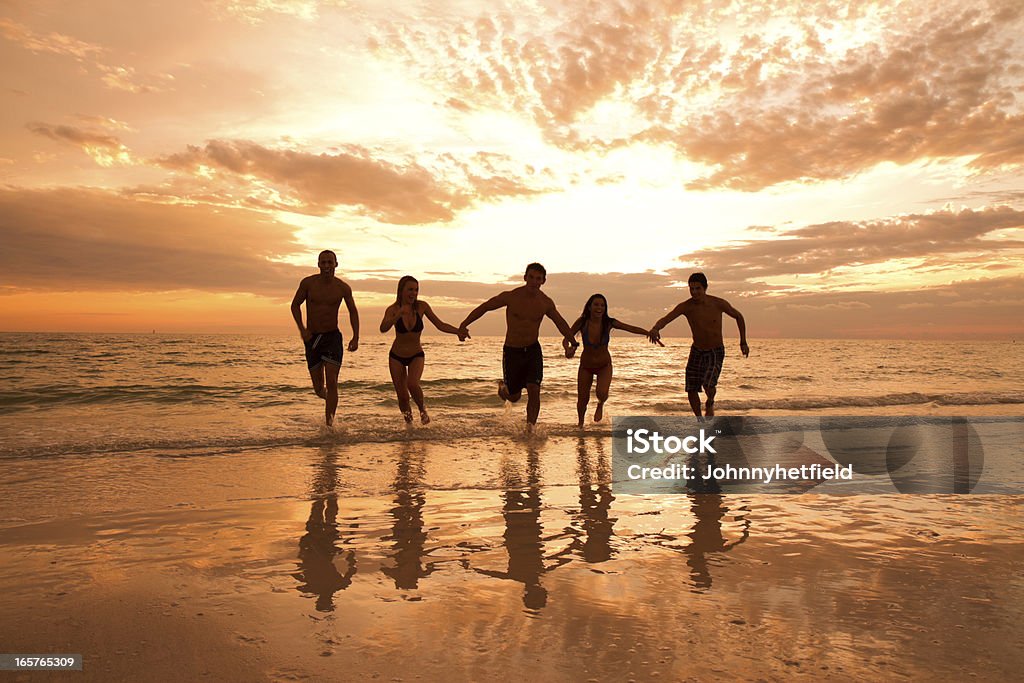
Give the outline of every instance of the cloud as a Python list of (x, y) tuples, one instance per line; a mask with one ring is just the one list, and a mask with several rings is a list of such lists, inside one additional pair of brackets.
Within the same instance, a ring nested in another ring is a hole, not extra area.
[(453, 209), (466, 206), (467, 200), (432, 176), (426, 169), (414, 163), (400, 165), (372, 158), (368, 150), (357, 148), (336, 154), (317, 154), (287, 149), (272, 149), (253, 142), (212, 140), (203, 147), (189, 146), (187, 151), (159, 158), (156, 163), (166, 168), (194, 172), (206, 167), (241, 176), (250, 176), (270, 182), (287, 191), (310, 212), (326, 214), (336, 205), (353, 205), (362, 207), (370, 214), (385, 222), (407, 224), (451, 221), (454, 215)]
[(101, 81), (107, 88), (124, 91), (134, 94), (141, 94), (163, 92), (173, 90), (174, 76), (166, 73), (162, 74), (143, 76), (138, 75), (135, 69), (131, 66), (98, 64), (98, 68), (102, 74)]
[[(301, 278), (313, 272), (311, 251), (309, 268), (279, 262), (279, 258), (305, 250), (294, 238), (296, 228), (256, 211), (226, 207), (168, 204), (95, 189), (0, 189), (0, 273), (0, 292), (30, 292), (66, 296), (72, 306), (73, 292), (153, 292), (189, 290), (211, 293), (248, 293), (287, 301)], [(923, 336), (1003, 337), (1024, 335), (1024, 278), (1018, 275), (977, 280), (966, 277), (978, 271), (966, 270), (964, 280), (933, 287), (918, 286), (906, 291), (873, 291), (866, 286), (853, 291), (790, 292), (782, 294), (770, 288), (750, 289), (713, 276), (714, 293), (728, 299), (744, 314), (752, 341), (764, 337)], [(574, 320), (589, 295), (599, 291), (607, 297), (612, 315), (646, 328), (689, 294), (678, 286), (680, 272), (604, 273), (550, 272), (545, 288), (565, 318)], [(422, 297), (435, 303), (444, 319), (456, 322), (480, 302), (521, 283), (521, 273), (514, 272), (503, 283), (462, 281), (443, 273), (420, 273)], [(392, 296), (399, 272), (345, 273), (360, 302), (369, 293)], [(502, 334), (505, 317), (496, 312), (474, 325), (475, 334)], [(670, 335), (689, 337), (685, 321), (677, 321), (667, 330)], [(735, 339), (734, 325), (725, 320), (727, 339)], [(372, 318), (380, 312), (366, 308), (364, 314)], [(543, 332), (554, 333), (554, 327), (544, 323)]]
[(259, 24), (266, 20), (267, 16), (282, 15), (293, 17), (306, 21), (313, 21), (319, 18), (321, 7), (340, 6), (345, 6), (344, 0), (338, 0), (334, 2), (328, 2), (324, 0), (216, 0), (213, 4), (226, 14), (236, 17), (248, 23)]
[(129, 149), (120, 142), (118, 137), (104, 133), (100, 133), (66, 125), (54, 125), (38, 122), (28, 123), (27, 128), (34, 133), (61, 142), (69, 143), (80, 148), (100, 166), (108, 167), (116, 165), (125, 165), (134, 163)]
[(33, 52), (45, 52), (70, 56), (80, 60), (92, 57), (104, 51), (102, 47), (85, 42), (63, 34), (54, 32), (44, 35), (35, 32), (28, 28), (9, 19), (0, 18), (0, 35), (7, 39), (20, 45), (24, 48)]
[(543, 173), (528, 168), (515, 171), (509, 156), (482, 153), (462, 160), (449, 154), (433, 159), (431, 169), (416, 161), (391, 162), (374, 156), (371, 150), (353, 144), (335, 153), (313, 153), (300, 150), (270, 148), (252, 141), (210, 140), (202, 147), (189, 145), (185, 152), (160, 157), (154, 162), (164, 168), (191, 173), (207, 173), (212, 170), (258, 183), (266, 183), (285, 195), (275, 206), (322, 215), (341, 205), (356, 207), (383, 222), (397, 224), (416, 224), (452, 221), (456, 212), (475, 202), (540, 193), (547, 190)]
[[(486, 16), (455, 16), (441, 9), (430, 19), (397, 16), (379, 24), (370, 46), (400, 60), (427, 84), (432, 82), (457, 113), (487, 108), (513, 112), (534, 120), (548, 141), (565, 149), (606, 151), (640, 142), (671, 146), (686, 159), (704, 164), (710, 171), (688, 183), (693, 190), (724, 188), (752, 191), (791, 181), (804, 182), (850, 177), (884, 162), (903, 164), (935, 158), (972, 157), (971, 167), (979, 172), (1024, 166), (1024, 143), (1019, 134), (1024, 122), (1015, 93), (1024, 85), (1024, 64), (1018, 36), (1024, 31), (1024, 10), (1013, 2), (940, 5), (915, 2), (881, 6), (870, 3), (768, 3), (746, 6), (729, 3), (545, 3), (542, 12), (521, 13), (512, 2), (488, 8)], [(614, 123), (595, 124), (602, 106), (617, 106)]]
[(107, 64), (100, 60), (101, 55), (109, 55), (110, 50), (105, 47), (82, 41), (64, 34), (53, 32), (43, 35), (8, 19), (0, 18), (0, 35), (34, 53), (49, 53), (73, 57), (81, 64), (92, 67), (100, 74), (100, 80), (107, 88), (129, 92), (135, 94), (167, 91), (172, 89), (174, 77), (169, 74), (139, 76), (133, 66)]
[[(1024, 249), (1024, 240), (990, 237), (996, 231), (1024, 227), (1024, 212), (1007, 207), (995, 207), (981, 210), (943, 211), (860, 222), (840, 221), (808, 226), (786, 232), (771, 239), (744, 241), (680, 255), (680, 260), (704, 269), (711, 279), (725, 280), (731, 283), (755, 283), (772, 277), (827, 273), (842, 267), (858, 267), (901, 259), (926, 259), (924, 266), (959, 267), (964, 263), (961, 255), (979, 251), (981, 264), (1001, 261), (1007, 251)], [(691, 269), (681, 269), (672, 272), (683, 280)]]
[(40, 291), (110, 290), (127, 291), (160, 291), (192, 289), (214, 292), (248, 292), (273, 296), (290, 296), (301, 277), (310, 272), (272, 259), (301, 250), (292, 235), (295, 228), (254, 211), (226, 210), (201, 205), (185, 206), (147, 202), (96, 189), (30, 189), (0, 188), (0, 238), (5, 246), (0, 252), (0, 269), (3, 286)]

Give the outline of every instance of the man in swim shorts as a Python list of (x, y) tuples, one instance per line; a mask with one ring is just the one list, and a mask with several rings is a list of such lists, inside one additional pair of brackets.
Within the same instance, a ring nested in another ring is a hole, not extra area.
[[(744, 317), (724, 299), (707, 295), (707, 277), (698, 271), (689, 277), (688, 282), (691, 298), (679, 304), (652, 327), (648, 335), (653, 344), (660, 340), (660, 330), (681, 315), (685, 315), (690, 326), (693, 340), (685, 372), (685, 388), (691, 408), (698, 419), (714, 416), (714, 404), (718, 380), (724, 360), (725, 352), (722, 329), (722, 313), (736, 319), (740, 338), (740, 349), (745, 358), (750, 353), (746, 338), (746, 331)], [(702, 415), (699, 391), (703, 388), (707, 398)]]
[(483, 303), (472, 311), (460, 325), (460, 334), (468, 334), (468, 326), (489, 311), (505, 307), (507, 328), (502, 356), (503, 378), (499, 383), (498, 394), (505, 401), (516, 402), (520, 400), (523, 389), (527, 390), (527, 421), (530, 426), (536, 425), (540, 408), (540, 387), (543, 377), (543, 355), (539, 340), (539, 327), (545, 316), (552, 320), (564, 336), (563, 347), (575, 349), (579, 344), (572, 338), (570, 327), (558, 312), (552, 299), (540, 290), (546, 279), (546, 270), (540, 263), (532, 263), (527, 266), (524, 276), (525, 285), (510, 291), (503, 292)]
[[(314, 391), (317, 396), (325, 400), (325, 416), (327, 426), (333, 424), (338, 401), (337, 384), (344, 351), (343, 343), (338, 321), (340, 303), (344, 301), (348, 310), (353, 336), (348, 345), (348, 350), (354, 352), (358, 349), (359, 329), (359, 318), (351, 287), (345, 282), (334, 276), (338, 261), (333, 251), (325, 250), (318, 257), (319, 274), (306, 277), (301, 281), (291, 304), (291, 311), (304, 343), (306, 359)], [(303, 324), (301, 306), (304, 301), (306, 305), (306, 325)]]

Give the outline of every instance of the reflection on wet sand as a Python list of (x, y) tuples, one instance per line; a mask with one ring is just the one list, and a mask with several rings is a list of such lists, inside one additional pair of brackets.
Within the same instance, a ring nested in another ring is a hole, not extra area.
[(706, 592), (712, 587), (713, 581), (708, 556), (727, 552), (749, 539), (751, 523), (747, 517), (748, 511), (745, 506), (737, 507), (739, 514), (734, 517), (741, 525), (739, 536), (729, 541), (723, 531), (723, 521), (730, 512), (718, 481), (712, 477), (704, 478), (714, 468), (714, 458), (705, 459), (695, 456), (689, 459), (687, 466), (697, 472), (697, 476), (687, 480), (688, 497), (692, 516), (694, 520), (692, 530), (683, 537), (689, 540), (680, 544), (680, 536), (666, 533), (648, 534), (643, 538), (654, 545), (683, 552), (686, 556), (694, 593)]
[(691, 511), (695, 519), (694, 527), (689, 536), (690, 542), (684, 549), (695, 591), (700, 592), (710, 589), (713, 583), (707, 556), (714, 553), (725, 553), (748, 539), (750, 523), (744, 518), (741, 536), (737, 539), (728, 542), (723, 534), (722, 522), (729, 510), (725, 504), (725, 498), (719, 494), (691, 494)]
[[(396, 590), (422, 590), (421, 580), (446, 567), (460, 566), (478, 576), (523, 584), (522, 603), (530, 612), (549, 605), (549, 588), (544, 585), (543, 576), (575, 561), (595, 564), (616, 561), (620, 548), (636, 544), (670, 549), (686, 556), (690, 588), (703, 593), (712, 587), (713, 556), (726, 552), (749, 539), (750, 525), (745, 507), (731, 510), (714, 480), (692, 479), (686, 494), (658, 495), (657, 505), (669, 504), (662, 519), (667, 525), (658, 532), (635, 533), (617, 540), (610, 457), (605, 440), (580, 438), (576, 442), (577, 505), (544, 506), (540, 448), (534, 445), (505, 454), (495, 474), (501, 487), (500, 521), (504, 527), (500, 540), (466, 533), (466, 523), (485, 529), (500, 511), (466, 505), (466, 516), (450, 516), (437, 507), (427, 507), (427, 448), (421, 443), (406, 443), (396, 446), (390, 501), (366, 504), (367, 497), (359, 498), (361, 509), (343, 537), (338, 522), (339, 466), (334, 448), (323, 448), (311, 485), (311, 506), (305, 534), (299, 540), (299, 571), (293, 574), (299, 593), (315, 596), (317, 611), (333, 611), (336, 592), (350, 588), (358, 569), (357, 552), (365, 569), (378, 566)], [(467, 493), (435, 491), (431, 496), (458, 506), (466, 496), (480, 496), (479, 492)], [(504, 551), (508, 561), (504, 569), (493, 568), (494, 551)], [(565, 523), (549, 523), (546, 535), (544, 520), (564, 515)], [(432, 513), (448, 521), (432, 527), (428, 523)], [(432, 549), (427, 529), (434, 528), (437, 538)], [(678, 507), (679, 501), (688, 504), (688, 515)], [(426, 561), (433, 552), (444, 561)], [(626, 513), (635, 506), (626, 502)]]
[(474, 568), (479, 574), (495, 578), (517, 581), (524, 584), (523, 603), (529, 610), (539, 610), (547, 604), (548, 595), (546, 588), (540, 583), (542, 574), (568, 562), (568, 558), (558, 558), (551, 567), (545, 566), (543, 528), (540, 519), (542, 508), (539, 453), (532, 445), (527, 451), (525, 482), (516, 465), (508, 461), (503, 463), (501, 478), (504, 490), (502, 515), (505, 522), (504, 544), (508, 554), (508, 569), (504, 572)]
[(615, 500), (611, 490), (611, 469), (603, 440), (598, 440), (593, 444), (596, 454), (596, 463), (592, 462), (588, 441), (580, 437), (577, 444), (577, 474), (578, 478), (580, 511), (574, 515), (574, 525), (567, 529), (574, 537), (568, 549), (588, 563), (601, 563), (615, 556), (611, 544), (615, 519), (609, 516), (611, 503)]
[[(299, 539), (299, 571), (292, 575), (299, 583), (296, 590), (306, 595), (316, 595), (316, 611), (328, 612), (334, 610), (334, 594), (349, 587), (357, 570), (355, 549), (342, 552), (335, 546), (340, 536), (337, 523), (338, 507), (337, 491), (338, 481), (337, 452), (333, 447), (322, 448), (322, 460), (314, 475), (310, 495), (313, 499), (309, 517), (306, 524), (306, 534)], [(344, 563), (344, 569), (339, 571), (338, 560)]]
[[(1024, 650), (1024, 513), (1018, 497), (1001, 495), (881, 495), (861, 496), (726, 494), (681, 489), (666, 495), (632, 495), (607, 482), (612, 445), (599, 435), (542, 438), (529, 445), (516, 437), (449, 442), (439, 427), (434, 441), (421, 444), (318, 442), (280, 449), (102, 456), (97, 459), (44, 458), (13, 470), (11, 480), (33, 488), (0, 517), (0, 547), (11, 560), (0, 571), (0, 640), (22, 652), (46, 652), (46, 643), (64, 643), (87, 656), (85, 680), (136, 680), (146, 670), (165, 678), (245, 680), (485, 680), (497, 676), (511, 680), (785, 680), (1018, 680)], [(75, 506), (30, 506), (45, 497), (52, 481)], [(90, 482), (94, 490), (83, 495), (73, 474)], [(146, 627), (149, 646), (139, 647), (140, 626)]]
[(394, 504), (390, 511), (394, 519), (391, 533), (380, 540), (392, 542), (394, 567), (381, 567), (382, 572), (393, 580), (396, 589), (416, 589), (420, 580), (435, 571), (432, 563), (423, 568), (423, 560), (427, 535), (424, 530), (423, 509), (426, 500), (423, 488), (425, 449), (422, 443), (403, 444), (397, 462), (394, 482), (392, 487), (395, 493)]

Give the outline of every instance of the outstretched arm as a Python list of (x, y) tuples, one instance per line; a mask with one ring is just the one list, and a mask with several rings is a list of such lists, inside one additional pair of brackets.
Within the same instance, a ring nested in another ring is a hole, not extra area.
[(464, 335), (461, 330), (449, 324), (442, 321), (433, 311), (429, 304), (421, 301), (424, 310), (424, 314), (434, 325), (440, 331), (451, 334), (458, 335), (461, 342), (470, 337), (467, 331)]
[(546, 314), (555, 324), (558, 329), (563, 335), (563, 349), (567, 352), (567, 357), (571, 357), (570, 349), (574, 351), (580, 345), (575, 339), (575, 333), (558, 311), (553, 302), (552, 302), (546, 313)]
[(722, 308), (723, 312), (736, 320), (740, 338), (740, 349), (744, 357), (749, 356), (749, 347), (747, 343), (745, 321), (741, 313), (729, 304), (730, 303), (722, 299)]
[(354, 352), (358, 349), (359, 335), (359, 317), (351, 287), (346, 287), (346, 291), (344, 295), (344, 301), (348, 311), (353, 332), (353, 336), (348, 345), (348, 350)]
[(464, 320), (461, 324), (459, 328), (466, 330), (469, 325), (481, 317), (487, 312), (501, 308), (507, 305), (507, 293), (504, 292), (484, 302), (474, 309)]
[(679, 304), (675, 307), (667, 314), (657, 321), (647, 333), (648, 337), (652, 343), (660, 343), (660, 330), (684, 313), (685, 301)]
[[(635, 334), (645, 336), (649, 336), (649, 331), (639, 327), (622, 322), (618, 320), (612, 320), (612, 328), (623, 330)], [(657, 343), (662, 346), (665, 345), (661, 343), (660, 338), (651, 341)]]
[(384, 314), (380, 327), (380, 332), (385, 333), (395, 324), (400, 316), (400, 308), (398, 304), (392, 304), (386, 308)]
[(312, 336), (303, 324), (301, 307), (302, 303), (306, 300), (308, 293), (305, 280), (301, 281), (291, 304), (290, 310), (303, 340), (306, 341)]

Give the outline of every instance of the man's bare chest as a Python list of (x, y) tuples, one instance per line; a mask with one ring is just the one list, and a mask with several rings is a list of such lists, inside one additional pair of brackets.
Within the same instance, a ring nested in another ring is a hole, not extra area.
[(721, 311), (716, 308), (710, 307), (692, 307), (686, 314), (687, 320), (693, 327), (702, 329), (717, 325), (721, 323), (722, 317)]
[(343, 298), (344, 288), (340, 282), (335, 282), (327, 284), (319, 283), (314, 283), (309, 286), (307, 300), (314, 305), (335, 305), (339, 304)]
[(547, 308), (546, 302), (541, 299), (536, 301), (523, 301), (515, 302), (508, 306), (508, 314), (509, 318), (520, 321), (539, 322), (545, 315)]

